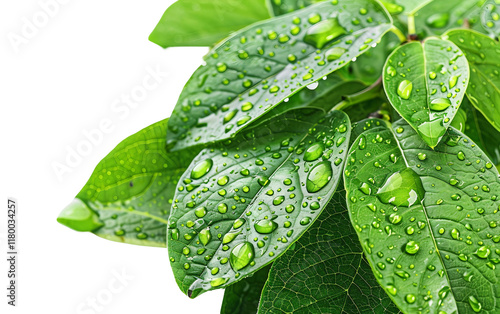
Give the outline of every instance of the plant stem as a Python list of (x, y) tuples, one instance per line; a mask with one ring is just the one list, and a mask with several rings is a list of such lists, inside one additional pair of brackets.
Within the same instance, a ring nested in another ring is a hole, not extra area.
[(409, 35), (411, 35), (416, 34), (416, 30), (415, 23), (414, 15), (413, 14), (409, 14), (411, 15), (408, 15), (408, 31)]
[(355, 94), (344, 96), (344, 99), (335, 106), (332, 110), (342, 110), (365, 101), (373, 99), (379, 97), (382, 89), (382, 75), (377, 81), (370, 86), (363, 90)]
[(407, 39), (403, 32), (398, 28), (395, 26), (393, 26), (390, 31), (397, 36), (401, 43), (405, 42)]

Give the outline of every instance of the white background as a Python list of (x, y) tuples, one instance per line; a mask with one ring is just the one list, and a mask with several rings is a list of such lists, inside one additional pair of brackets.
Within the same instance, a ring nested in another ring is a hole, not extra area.
[[(1, 137), (0, 162), (2, 169), (0, 176), (0, 313), (46, 313), (57, 314), (86, 313), (174, 313), (181, 310), (185, 313), (219, 313), (223, 290), (207, 293), (192, 301), (182, 294), (175, 283), (169, 263), (166, 249), (139, 247), (107, 241), (87, 233), (77, 233), (58, 224), (56, 218), (61, 209), (69, 203), (86, 181), (97, 163), (120, 141), (144, 127), (169, 116), (184, 84), (200, 63), (207, 48), (177, 48), (164, 50), (146, 39), (172, 0), (133, 1), (129, 0), (65, 0), (46, 21), (40, 5), (51, 0), (1, 1), (0, 6), (0, 131)], [(6, 242), (6, 197), (16, 197), (19, 205), (19, 275), (18, 308), (6, 306), (7, 283)], [(111, 121), (113, 128), (88, 153), (58, 176), (53, 168), (53, 164), (66, 164), (68, 150), (76, 149), (85, 139), (83, 131), (95, 130), (103, 119)], [(126, 112), (126, 105), (119, 102), (122, 95), (129, 95), (139, 88), (151, 68), (170, 73), (133, 108)], [(23, 25), (37, 17), (39, 26), (27, 37), (22, 34)], [(123, 284), (116, 280), (114, 273), (125, 271), (129, 278)], [(97, 312), (87, 305), (90, 299), (99, 297)], [(25, 37), (21, 44), (13, 45), (9, 37), (16, 36)], [(110, 292), (109, 283), (116, 289)]]

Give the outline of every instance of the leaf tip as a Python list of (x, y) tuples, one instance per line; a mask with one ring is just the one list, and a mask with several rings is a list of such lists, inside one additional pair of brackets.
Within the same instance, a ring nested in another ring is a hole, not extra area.
[(61, 224), (76, 231), (85, 232), (90, 232), (96, 230), (104, 225), (100, 219), (97, 213), (89, 208), (84, 202), (79, 199), (74, 199), (69, 205), (65, 207), (59, 215), (57, 221)]

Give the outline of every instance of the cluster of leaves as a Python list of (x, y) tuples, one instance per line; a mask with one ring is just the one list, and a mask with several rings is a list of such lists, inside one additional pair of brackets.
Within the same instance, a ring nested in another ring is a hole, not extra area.
[(168, 9), (149, 38), (163, 47), (213, 45), (204, 62), (187, 83), (170, 118), (152, 125), (123, 141), (98, 166), (76, 199), (60, 214), (58, 221), (78, 231), (89, 231), (109, 240), (148, 246), (168, 247), (171, 265), (179, 288), (191, 298), (210, 290), (227, 288), (220, 313), (500, 313), (500, 54), (500, 0), (415, 1), (403, 0), (276, 0), (270, 1), (202, 0), (180, 0)]

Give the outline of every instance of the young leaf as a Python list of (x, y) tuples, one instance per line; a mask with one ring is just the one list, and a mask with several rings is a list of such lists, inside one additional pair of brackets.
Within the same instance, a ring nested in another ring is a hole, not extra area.
[(168, 142), (174, 150), (202, 143), (217, 141), (229, 138), (260, 116), (307, 85), (316, 81), (347, 64), (351, 59), (363, 53), (391, 28), (391, 18), (380, 4), (372, 0), (340, 0), (319, 3), (308, 7), (295, 13), (255, 24), (235, 34), (212, 50), (206, 60), (207, 64), (196, 71), (182, 92), (169, 124)]
[(269, 273), (269, 278), (263, 290), (258, 313), (372, 313), (400, 313), (397, 308), (379, 285), (373, 275), (369, 265), (363, 256), (362, 248), (356, 238), (356, 233), (350, 224), (345, 197), (345, 191), (338, 191), (314, 225), (297, 241), (293, 250), (289, 250), (273, 264)]
[(236, 313), (241, 314), (253, 314), (257, 313), (259, 302), (263, 287), (267, 280), (269, 271), (271, 265), (268, 265), (258, 271), (250, 277), (248, 277), (226, 288), (224, 293), (224, 297), (221, 309), (221, 314), (232, 314)]
[(380, 128), (367, 131), (360, 135), (350, 150), (344, 176), (351, 221), (357, 232), (367, 258), (378, 281), (400, 309), (406, 313), (415, 313), (419, 311), (455, 313), (475, 313), (481, 310), (485, 313), (497, 313), (500, 309), (500, 298), (497, 291), (500, 274), (500, 267), (495, 266), (500, 262), (498, 219), (500, 207), (500, 181), (498, 172), (483, 152), (467, 137), (452, 127), (448, 129), (444, 139), (433, 151), (405, 121), (401, 119), (390, 128)]
[(166, 247), (166, 226), (175, 186), (192, 159), (197, 155), (200, 149), (188, 149), (173, 153), (167, 153), (165, 143), (168, 118), (146, 128), (129, 137), (116, 146), (97, 166), (88, 181), (72, 203), (62, 211), (58, 219), (59, 222), (77, 231), (88, 231), (109, 240), (139, 245)]
[(444, 37), (456, 44), (465, 54), (470, 66), (470, 84), (467, 90), (467, 95), (472, 104), (481, 112), (496, 129), (500, 131), (500, 91), (500, 44), (487, 36), (470, 30), (453, 30), (446, 33)]
[(178, 0), (168, 8), (148, 39), (164, 48), (180, 46), (210, 46), (223, 39), (231, 33), (251, 24), (271, 17), (266, 6), (266, 0), (245, 0), (241, 1), (233, 0)]
[(500, 34), (500, 0), (488, 0), (483, 6), (481, 10), (480, 19), (481, 19), (481, 23), (484, 28), (492, 37), (497, 38)]
[(483, 31), (479, 18), (482, 0), (455, 0), (451, 6), (449, 1), (436, 0), (431, 2), (416, 13), (415, 19), (416, 29), (421, 32), (419, 37), (423, 38), (434, 35), (440, 35), (450, 28), (455, 28), (464, 26), (465, 22), (471, 28)]
[(181, 290), (193, 298), (206, 291), (230, 285), (252, 274), (278, 257), (311, 225), (330, 199), (336, 189), (349, 143), (350, 123), (346, 115), (339, 111), (334, 111), (325, 118), (323, 113), (306, 115), (297, 111), (287, 113), (264, 126), (259, 126), (238, 139), (216, 148), (202, 150), (182, 177), (175, 196), (172, 214), (169, 220), (168, 248), (176, 280)]
[(398, 113), (414, 128), (430, 147), (435, 147), (445, 133), (460, 105), (465, 93), (469, 79), (469, 69), (467, 61), (462, 51), (452, 42), (435, 38), (429, 38), (422, 43), (418, 42), (412, 42), (396, 49), (389, 57), (384, 67), (383, 81), (387, 97)]

